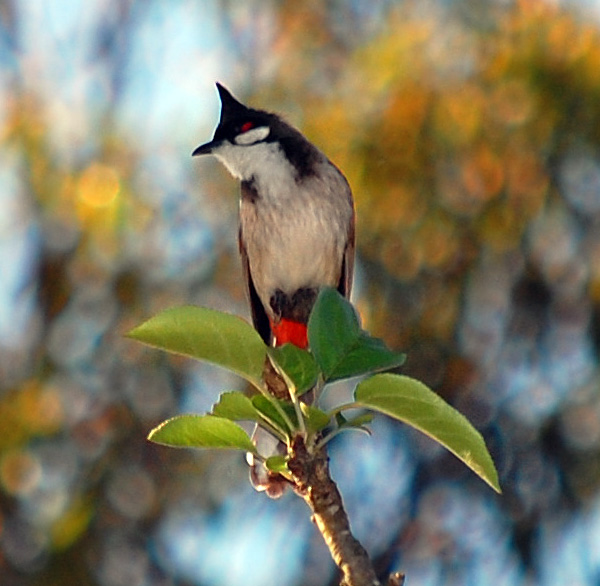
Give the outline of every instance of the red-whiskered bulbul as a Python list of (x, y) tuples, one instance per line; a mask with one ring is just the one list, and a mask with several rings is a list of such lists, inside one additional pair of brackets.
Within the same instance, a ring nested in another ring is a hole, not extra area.
[(211, 154), (216, 156), (241, 183), (239, 246), (254, 326), (267, 345), (280, 345), (290, 342), (302, 348), (307, 348), (307, 322), (320, 288), (325, 286), (334, 287), (344, 296), (349, 297), (352, 283), (354, 260), (355, 219), (352, 194), (348, 182), (337, 167), (296, 129), (275, 114), (247, 107), (234, 98), (226, 88), (217, 83), (221, 104), (221, 115), (212, 140), (194, 150), (193, 155)]

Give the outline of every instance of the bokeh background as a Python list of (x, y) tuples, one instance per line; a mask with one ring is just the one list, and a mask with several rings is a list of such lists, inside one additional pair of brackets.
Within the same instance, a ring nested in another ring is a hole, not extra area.
[(373, 437), (342, 437), (331, 446), (332, 470), (347, 503), (353, 527), (383, 573), (402, 568), (412, 585), (598, 586), (600, 577), (600, 8), (597, 2), (430, 0), (244, 0), (4, 0), (0, 5), (0, 585), (5, 586), (249, 586), (337, 584), (337, 574), (302, 502), (291, 494), (274, 503), (250, 490), (242, 455), (169, 450), (145, 442), (147, 430), (170, 415), (207, 410), (221, 391), (244, 388), (239, 380), (215, 368), (152, 351), (122, 337), (127, 330), (163, 308), (192, 302), (248, 316), (236, 248), (237, 185), (215, 161), (191, 159), (192, 148), (210, 138), (220, 112), (214, 82), (221, 81), (246, 103), (284, 113), (343, 169), (353, 186), (358, 214), (358, 263), (355, 301), (367, 329), (410, 356), (404, 371), (425, 381), (464, 413), (484, 435), (498, 465), (504, 494), (499, 497), (448, 453), (402, 426), (377, 418)]

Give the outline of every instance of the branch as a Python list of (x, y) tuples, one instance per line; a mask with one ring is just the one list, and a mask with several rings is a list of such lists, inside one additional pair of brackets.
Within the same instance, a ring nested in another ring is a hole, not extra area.
[[(376, 575), (367, 552), (351, 532), (349, 521), (337, 486), (330, 476), (328, 458), (325, 443), (309, 451), (305, 442), (306, 433), (297, 433), (288, 449), (289, 460), (288, 467), (293, 477), (293, 486), (296, 493), (304, 499), (313, 513), (312, 518), (322, 535), (330, 551), (331, 556), (344, 575), (339, 586), (382, 586)], [(276, 370), (267, 355), (263, 370), (263, 379), (270, 394), (281, 399), (289, 399), (289, 386)], [(287, 480), (278, 474), (270, 473), (268, 481), (267, 493), (274, 488), (273, 494), (281, 495), (281, 488)], [(404, 586), (404, 576), (398, 572), (389, 576), (386, 586)], [(312, 399), (308, 394), (303, 399)]]
[[(371, 561), (366, 551), (357, 539), (352, 535), (349, 523), (338, 488), (330, 475), (326, 450), (322, 448), (313, 454), (308, 451), (302, 436), (298, 434), (291, 443), (288, 467), (294, 478), (295, 491), (305, 500), (313, 514), (312, 518), (322, 535), (335, 562), (342, 572), (343, 576), (340, 586), (381, 586), (373, 568)], [(405, 580), (401, 574), (394, 574), (389, 578), (388, 586), (401, 586)]]

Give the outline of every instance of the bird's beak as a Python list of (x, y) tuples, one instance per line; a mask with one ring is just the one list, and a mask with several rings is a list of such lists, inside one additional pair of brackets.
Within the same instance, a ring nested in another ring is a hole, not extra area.
[(193, 151), (192, 156), (211, 154), (213, 150), (217, 145), (214, 140), (199, 146)]

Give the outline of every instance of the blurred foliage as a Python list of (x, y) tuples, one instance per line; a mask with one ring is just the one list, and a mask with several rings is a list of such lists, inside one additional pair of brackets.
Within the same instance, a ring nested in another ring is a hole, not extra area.
[[(500, 255), (519, 248), (528, 225), (550, 201), (561, 197), (556, 184), (556, 165), (570, 147), (586, 141), (592, 147), (600, 146), (598, 96), (600, 85), (596, 67), (600, 53), (600, 35), (598, 28), (557, 7), (538, 2), (522, 2), (500, 15), (492, 30), (455, 30), (443, 20), (431, 20), (428, 14), (416, 21), (407, 8), (390, 17), (389, 32), (351, 55), (336, 85), (337, 101), (329, 99), (323, 109), (320, 96), (314, 96), (306, 108), (305, 130), (317, 143), (327, 145), (332, 158), (349, 176), (357, 202), (360, 253), (386, 275), (376, 279), (368, 296), (373, 300), (379, 297), (371, 327), (383, 332), (391, 343), (406, 348), (408, 328), (419, 341), (424, 334), (448, 341), (453, 335), (460, 304), (461, 289), (454, 284), (467, 273), (483, 250)], [(380, 281), (389, 277), (401, 282), (425, 281), (419, 316), (410, 324), (401, 312), (401, 324), (389, 321), (389, 313), (397, 313), (401, 302), (393, 292), (387, 300)], [(600, 274), (596, 272), (590, 280), (590, 291), (595, 291)]]
[[(358, 305), (366, 328), (409, 356), (406, 372), (443, 391), (486, 436), (498, 465), (505, 497), (492, 502), (442, 483), (449, 479), (469, 485), (463, 474), (429, 446), (408, 437), (419, 474), (403, 486), (415, 512), (379, 552), (382, 567), (402, 550), (404, 569), (419, 579), (422, 559), (438, 583), (457, 578), (467, 558), (475, 568), (484, 534), (491, 540), (489, 550), (539, 579), (554, 567), (577, 568), (585, 563), (559, 555), (562, 535), (590, 535), (600, 488), (600, 400), (598, 366), (600, 283), (600, 32), (593, 17), (535, 0), (506, 3), (406, 3), (311, 2), (220, 3), (217, 15), (226, 28), (237, 67), (222, 73), (244, 79), (254, 91), (250, 103), (286, 113), (345, 172), (354, 188), (358, 215)], [(65, 83), (34, 89), (39, 63), (19, 54), (19, 11), (10, 2), (0, 10), (8, 65), (16, 70), (5, 78), (0, 133), (5, 191), (1, 196), (0, 246), (10, 247), (15, 234), (34, 251), (21, 264), (15, 300), (34, 299), (27, 319), (0, 342), (0, 573), (3, 585), (40, 584), (171, 585), (183, 583), (152, 539), (185, 501), (202, 511), (213, 511), (246, 476), (242, 464), (180, 454), (177, 459), (143, 442), (148, 428), (178, 411), (210, 406), (219, 388), (236, 383), (182, 360), (159, 357), (123, 339), (121, 334), (164, 307), (193, 302), (242, 314), (245, 308), (235, 248), (235, 185), (222, 172), (194, 164), (172, 145), (146, 144), (123, 129), (116, 113), (123, 95), (123, 63), (133, 31), (153, 5), (132, 1), (98, 19), (98, 42), (88, 58), (100, 78), (87, 112), (48, 101)], [(186, 78), (201, 77), (203, 47), (186, 56)], [(469, 509), (473, 543), (446, 503)], [(150, 44), (167, 47), (177, 37), (172, 26)], [(179, 79), (159, 70), (163, 84), (176, 88)], [(6, 284), (9, 266), (3, 254), (0, 275)], [(57, 141), (60, 127), (72, 150)], [(584, 562), (597, 573), (600, 559)], [(514, 563), (512, 542), (522, 557)]]

